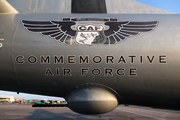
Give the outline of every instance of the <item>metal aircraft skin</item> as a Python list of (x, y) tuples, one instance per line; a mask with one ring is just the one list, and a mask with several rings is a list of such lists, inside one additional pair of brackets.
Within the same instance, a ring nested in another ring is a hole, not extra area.
[[(162, 105), (168, 108), (175, 107), (180, 108), (180, 73), (180, 15), (136, 14), (137, 15), (129, 14), (60, 14), (57, 13), (53, 14), (0, 14), (0, 89), (3, 90), (20, 92), (60, 97), (64, 97), (72, 106), (72, 110), (82, 113), (83, 107), (78, 110), (77, 105), (74, 110), (74, 101), (78, 105), (89, 105), (88, 102), (102, 102), (113, 101), (113, 105), (122, 104), (129, 104), (153, 106)], [(102, 113), (89, 111), (83, 114), (97, 114)], [(92, 105), (97, 105), (96, 103)]]

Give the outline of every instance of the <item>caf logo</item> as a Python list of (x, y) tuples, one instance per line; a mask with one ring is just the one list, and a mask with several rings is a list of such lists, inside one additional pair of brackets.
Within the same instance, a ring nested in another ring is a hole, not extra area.
[(49, 36), (49, 37), (54, 39), (57, 41), (66, 45), (90, 45), (101, 44), (108, 45), (117, 44), (123, 41), (132, 36), (138, 35), (143, 32), (149, 32), (153, 30), (157, 27), (158, 21), (135, 22), (127, 21), (118, 21), (118, 19), (114, 18), (63, 18), (62, 21), (41, 21), (21, 20), (22, 24), (28, 31), (37, 33), (41, 33), (42, 35)]

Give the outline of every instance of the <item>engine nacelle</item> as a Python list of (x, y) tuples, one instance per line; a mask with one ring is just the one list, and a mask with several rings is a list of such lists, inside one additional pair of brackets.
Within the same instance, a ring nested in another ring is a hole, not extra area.
[(105, 88), (96, 86), (88, 86), (84, 87), (80, 87), (74, 90), (66, 97), (66, 101), (68, 102), (68, 106), (72, 111), (83, 114), (101, 114), (109, 112), (116, 108), (118, 105), (118, 101), (115, 94), (109, 90)]

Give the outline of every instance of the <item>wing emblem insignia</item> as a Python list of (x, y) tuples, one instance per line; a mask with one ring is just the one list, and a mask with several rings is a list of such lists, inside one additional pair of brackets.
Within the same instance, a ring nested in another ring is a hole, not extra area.
[[(126, 40), (128, 38), (132, 36), (139, 35), (140, 33), (153, 31), (157, 26), (158, 25), (158, 21), (138, 22), (122, 21), (122, 22), (117, 19), (107, 18), (109, 19), (97, 18), (66, 18), (61, 21), (38, 21), (22, 20), (22, 24), (27, 30), (31, 32), (40, 33), (43, 35), (47, 36), (67, 45), (90, 45), (99, 44), (110, 45), (119, 43)], [(96, 23), (98, 22), (99, 24)]]

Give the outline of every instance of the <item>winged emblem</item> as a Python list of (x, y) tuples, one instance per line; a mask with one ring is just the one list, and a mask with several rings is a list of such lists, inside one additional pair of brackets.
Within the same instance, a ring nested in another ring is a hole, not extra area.
[[(67, 19), (63, 19), (63, 21), (38, 21), (22, 20), (23, 25), (27, 30), (31, 32), (40, 33), (43, 35), (47, 36), (67, 45), (72, 45), (83, 44), (88, 45), (99, 44), (103, 44), (107, 45), (116, 44), (126, 40), (128, 38), (139, 34), (143, 32), (149, 32), (153, 30), (157, 27), (158, 23), (158, 21), (138, 22), (125, 21), (121, 22), (116, 19), (111, 19), (85, 18), (77, 19), (73, 18), (73, 19), (69, 18), (67, 21)], [(102, 22), (101, 24), (97, 25), (98, 24), (93, 24), (93, 22)], [(79, 21), (80, 21), (86, 22), (82, 24), (79, 24)]]

